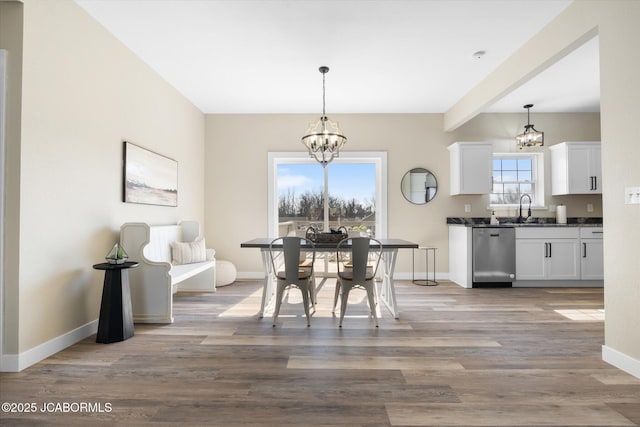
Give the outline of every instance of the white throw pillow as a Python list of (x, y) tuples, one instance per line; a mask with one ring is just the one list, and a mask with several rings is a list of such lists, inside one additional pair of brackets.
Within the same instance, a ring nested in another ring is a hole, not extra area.
[(204, 238), (199, 238), (191, 242), (171, 242), (172, 254), (172, 262), (174, 265), (178, 265), (201, 262), (206, 261), (206, 247)]

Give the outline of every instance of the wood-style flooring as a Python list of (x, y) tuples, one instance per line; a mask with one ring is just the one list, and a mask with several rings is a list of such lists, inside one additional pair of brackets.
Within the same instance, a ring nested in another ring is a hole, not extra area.
[[(588, 288), (518, 289), (514, 288), (464, 289), (445, 281), (434, 287), (417, 286), (407, 281), (396, 282), (400, 319), (393, 319), (383, 306), (379, 329), (368, 316), (365, 291), (353, 291), (342, 330), (331, 311), (334, 284), (330, 279), (319, 292), (317, 310), (307, 328), (298, 289), (293, 289), (283, 306), (277, 327), (273, 328), (271, 318), (257, 319), (262, 287), (259, 282), (239, 282), (210, 294), (177, 293), (174, 298), (175, 323), (171, 325), (135, 325), (135, 336), (121, 343), (95, 344), (95, 335), (19, 373), (0, 374), (0, 401), (37, 404), (36, 413), (0, 413), (0, 425), (112, 425), (313, 426), (371, 427), (392, 426), (640, 426), (640, 380), (601, 361), (603, 330), (603, 290)], [(92, 412), (80, 412), (79, 403), (95, 404)], [(73, 405), (56, 412), (55, 403)], [(55, 410), (40, 410), (44, 403)]]

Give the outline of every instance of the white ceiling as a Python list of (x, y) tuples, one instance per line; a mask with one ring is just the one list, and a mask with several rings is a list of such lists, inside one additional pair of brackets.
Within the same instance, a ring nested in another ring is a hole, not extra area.
[[(322, 77), (317, 68), (322, 65), (330, 66), (330, 72), (326, 76), (326, 113), (440, 113), (446, 111), (471, 89), (570, 4), (570, 0), (181, 0), (75, 0), (84, 9), (205, 113), (319, 113), (322, 106)], [(522, 112), (524, 103), (534, 103), (533, 112), (599, 111), (598, 45), (596, 37), (485, 111)], [(487, 53), (477, 60), (472, 54), (480, 49)]]

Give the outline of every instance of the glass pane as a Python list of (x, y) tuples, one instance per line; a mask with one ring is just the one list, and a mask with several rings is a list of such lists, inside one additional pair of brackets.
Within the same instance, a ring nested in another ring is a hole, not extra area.
[(522, 171), (526, 170), (531, 171), (532, 169), (532, 163), (531, 159), (519, 159), (518, 158), (517, 163), (518, 170)]
[(329, 226), (333, 229), (343, 226), (349, 230), (354, 229), (364, 231), (369, 231), (375, 236), (375, 206), (376, 184), (376, 167), (374, 163), (355, 163), (351, 164), (341, 163), (330, 163), (328, 167), (329, 204), (330, 208), (329, 217)]
[(523, 182), (521, 181), (526, 181), (530, 182), (532, 180), (531, 171), (527, 171), (519, 170), (517, 174), (518, 178), (518, 181)]
[(520, 195), (516, 192), (510, 193), (512, 192), (508, 193), (505, 193), (503, 199), (505, 204), (517, 204), (519, 203)]
[(504, 203), (503, 200), (502, 194), (491, 194), (490, 197), (490, 203), (493, 204), (500, 204)]
[(501, 164), (501, 160), (499, 159), (493, 159), (493, 170), (501, 170), (502, 168)]
[(532, 195), (532, 185), (530, 184), (520, 184), (520, 193), (523, 194), (527, 194)]
[(513, 182), (517, 181), (517, 172), (515, 171), (503, 171), (502, 174), (502, 181), (507, 182)]
[(505, 170), (516, 170), (517, 168), (517, 161), (514, 159), (502, 159), (502, 169)]
[(508, 201), (506, 200), (519, 200), (520, 195), (519, 192), (518, 184), (504, 184), (505, 203), (513, 203)]
[(323, 193), (324, 173), (321, 164), (278, 164), (277, 171), (278, 212), (279, 236), (295, 235), (297, 230), (304, 231), (310, 224), (322, 229), (324, 214), (324, 198)]
[(502, 184), (493, 184), (493, 188), (492, 193), (503, 193), (504, 191), (504, 185)]

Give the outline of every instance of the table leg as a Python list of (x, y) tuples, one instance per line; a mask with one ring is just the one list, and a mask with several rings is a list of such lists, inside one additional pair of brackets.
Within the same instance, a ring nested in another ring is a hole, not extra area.
[(273, 305), (274, 288), (273, 283), (273, 274), (272, 267), (269, 250), (267, 249), (261, 249), (261, 253), (263, 265), (265, 273), (263, 284), (263, 291), (260, 311), (258, 312), (259, 318), (263, 318), (265, 313), (271, 305)]
[(392, 250), (384, 250), (382, 254), (382, 261), (383, 273), (382, 282), (380, 288), (379, 299), (389, 310), (395, 319), (399, 318), (399, 314), (397, 310), (397, 305), (395, 287), (393, 281), (393, 277), (398, 250), (394, 249)]
[[(432, 281), (434, 285), (438, 285), (438, 283), (436, 280), (436, 252), (434, 248), (433, 251), (433, 279)], [(427, 281), (428, 279), (428, 271), (429, 273), (428, 264), (428, 255), (427, 258)]]

